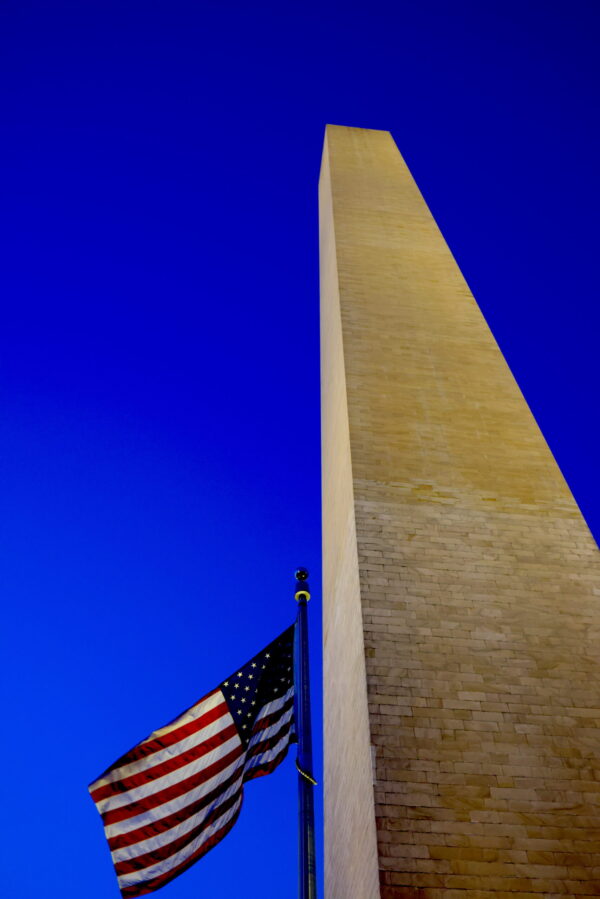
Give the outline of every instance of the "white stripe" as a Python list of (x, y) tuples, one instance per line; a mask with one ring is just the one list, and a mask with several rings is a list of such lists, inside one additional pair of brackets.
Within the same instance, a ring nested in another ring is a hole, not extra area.
[(149, 737), (142, 741), (139, 745), (143, 745), (170, 732), (176, 728), (184, 724), (194, 720), (221, 701), (223, 696), (222, 691), (216, 690), (213, 694), (201, 699), (177, 718), (161, 728), (153, 732)]
[[(100, 800), (96, 804), (100, 814), (114, 810), (149, 797), (194, 775), (199, 773), (230, 752), (241, 743), (237, 730), (234, 735), (208, 753), (180, 768), (161, 777), (156, 778), (148, 783), (132, 789), (126, 792)], [(229, 716), (231, 724), (233, 719)]]
[(256, 720), (259, 720), (279, 710), (284, 705), (287, 700), (293, 696), (295, 688), (291, 687), (286, 694), (271, 702), (266, 704), (261, 710)]
[(249, 759), (244, 766), (244, 771), (247, 771), (261, 764), (267, 763), (275, 758), (279, 753), (289, 742), (290, 733), (286, 733), (278, 743), (272, 748)]
[[(201, 786), (177, 798), (133, 818), (105, 827), (105, 833), (107, 839), (155, 822), (191, 804), (216, 788), (220, 783), (225, 781), (239, 768), (245, 763), (246, 758), (242, 757)], [(254, 735), (249, 744), (248, 749), (274, 736), (286, 726), (293, 714), (292, 708), (281, 719), (270, 727)], [(204, 811), (198, 815), (192, 816), (175, 828), (182, 828), (181, 833), (186, 832), (201, 820), (200, 814), (204, 815)], [(274, 753), (265, 752), (257, 756), (258, 762), (268, 761), (280, 752), (283, 743), (283, 739), (277, 742)], [(175, 839), (173, 827), (162, 836), (168, 835), (168, 840), (164, 839), (163, 843)], [(135, 849), (135, 855), (141, 854), (139, 842), (125, 849)], [(250, 763), (243, 768), (247, 770), (256, 764), (256, 760), (252, 759)], [(285, 736), (290, 739), (292, 730)], [(227, 796), (232, 795), (228, 791)]]
[[(242, 795), (233, 808), (200, 834), (187, 846), (157, 864), (129, 874), (119, 877), (119, 886), (124, 886), (143, 882), (168, 871), (192, 855), (218, 830), (231, 818), (241, 803)], [(133, 858), (166, 845), (192, 829), (202, 820), (197, 816), (193, 816), (185, 822), (159, 836), (138, 843), (112, 853), (114, 862)], [(267, 764), (278, 756), (289, 743), (290, 735), (289, 730), (281, 738), (275, 746), (251, 759), (244, 761), (243, 773), (257, 766)], [(255, 744), (268, 739), (286, 727), (294, 713), (292, 708), (278, 722), (256, 735), (260, 739)], [(240, 789), (241, 774), (234, 784), (207, 809), (203, 813), (203, 818), (207, 817), (210, 811), (219, 806)], [(280, 708), (284, 703), (285, 699), (277, 701)]]
[(254, 746), (258, 743), (262, 742), (277, 734), (277, 733), (282, 727), (288, 723), (293, 716), (294, 712), (293, 708), (290, 708), (280, 719), (269, 727), (259, 731), (253, 735), (248, 745), (248, 749)]
[[(215, 735), (231, 724), (231, 720), (226, 703), (223, 703), (223, 711), (222, 716), (195, 733), (173, 745), (144, 758), (123, 767), (114, 772), (115, 776), (112, 780), (104, 779), (104, 784), (116, 783), (133, 775), (139, 774), (172, 759), (201, 744)], [(94, 785), (94, 790), (98, 789), (98, 785)]]
[(123, 834), (140, 827), (152, 824), (156, 821), (175, 813), (203, 797), (229, 778), (239, 768), (243, 766), (246, 757), (242, 755), (227, 767), (200, 786), (178, 797), (134, 817), (104, 827), (107, 839)]
[(148, 838), (130, 846), (115, 850), (111, 853), (114, 865), (121, 861), (131, 859), (152, 851), (162, 848), (200, 825), (210, 814), (240, 790), (242, 783), (243, 772), (240, 770), (240, 775), (233, 784), (212, 803), (200, 812), (165, 832), (156, 836)]
[(139, 871), (132, 872), (118, 877), (119, 888), (123, 888), (130, 885), (142, 883), (148, 880), (166, 873), (184, 861), (200, 849), (205, 842), (215, 833), (223, 827), (236, 813), (242, 802), (241, 794), (238, 801), (222, 816), (196, 838), (187, 846), (167, 859)]
[[(169, 757), (184, 751), (183, 744), (191, 740), (198, 740), (198, 734), (203, 734), (212, 724), (192, 736), (143, 758), (110, 771), (104, 776), (99, 778), (88, 787), (91, 793), (100, 787), (117, 781), (160, 763)], [(134, 748), (134, 750), (172, 731), (201, 717), (221, 704), (225, 715), (228, 708), (221, 691), (217, 692), (206, 700), (202, 700), (170, 724), (154, 732)]]

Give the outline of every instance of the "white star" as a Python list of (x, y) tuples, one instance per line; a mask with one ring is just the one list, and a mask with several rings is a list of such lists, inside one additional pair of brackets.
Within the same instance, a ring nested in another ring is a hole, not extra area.
[(242, 710), (238, 710), (237, 714), (238, 713), (240, 715), (242, 714)]
[(266, 653), (265, 656), (265, 658), (268, 658), (266, 659), (270, 658), (270, 654), (268, 653)]
[(247, 725), (245, 724), (241, 727), (244, 729), (246, 729)]
[(236, 698), (236, 696), (235, 695), (231, 695), (230, 698), (231, 700), (235, 700)]
[(253, 706), (257, 703), (254, 701), (252, 701), (251, 704)]
[(241, 699), (242, 704), (243, 702), (244, 704), (246, 700), (243, 696)]
[(252, 665), (253, 668), (256, 668), (257, 666), (257, 664), (253, 662)]
[(239, 687), (239, 683), (235, 683), (234, 685), (234, 689), (235, 687), (236, 689)]
[(251, 674), (249, 674), (248, 677), (249, 679), (253, 679), (253, 675)]
[(251, 717), (251, 713), (249, 711), (247, 714), (247, 717)]
[(225, 686), (229, 686), (229, 681), (225, 681), (224, 684)]
[(250, 689), (249, 685), (248, 687), (247, 685), (244, 689), (246, 690), (244, 691), (249, 691)]
[(240, 677), (244, 676), (243, 675), (243, 673), (242, 672), (238, 672), (237, 676)]

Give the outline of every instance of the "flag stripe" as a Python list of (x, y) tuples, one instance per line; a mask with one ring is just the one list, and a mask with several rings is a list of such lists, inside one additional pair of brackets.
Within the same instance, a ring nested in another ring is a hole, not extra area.
[[(115, 864), (120, 884), (137, 878), (139, 872), (143, 871), (139, 878), (145, 880), (155, 872), (160, 873), (184, 862), (190, 853), (194, 854), (202, 847), (204, 840), (198, 841), (198, 835), (204, 834), (226, 815), (228, 809), (236, 807), (242, 800), (243, 790), (239, 786), (223, 805), (218, 805), (213, 809), (201, 828), (190, 837), (186, 836), (172, 844), (167, 844), (163, 850), (142, 855), (130, 861)], [(285, 734), (274, 749), (260, 756), (256, 770), (248, 778), (244, 770), (244, 780), (270, 773), (280, 762), (287, 752), (288, 747)]]
[(254, 767), (263, 764), (270, 764), (274, 759), (279, 757), (279, 753), (283, 749), (287, 750), (289, 743), (289, 724), (282, 732), (278, 741), (259, 754), (247, 760), (244, 766), (244, 779), (246, 780), (246, 773)]
[(103, 813), (103, 819), (106, 824), (114, 823), (134, 816), (150, 809), (155, 809), (170, 800), (175, 799), (185, 794), (194, 787), (199, 786), (221, 770), (223, 766), (233, 761), (243, 755), (243, 748), (238, 736), (236, 744), (235, 740), (230, 741), (232, 745), (226, 755), (220, 757), (207, 767), (182, 781), (177, 782), (162, 790), (150, 795), (146, 795), (128, 805)]
[(163, 852), (164, 857), (174, 853), (174, 843), (187, 835), (187, 840), (191, 839), (190, 833), (200, 826), (200, 830), (206, 826), (206, 822), (216, 809), (233, 796), (234, 798), (240, 793), (243, 779), (244, 770), (241, 766), (230, 780), (228, 787), (223, 787), (211, 801), (207, 803), (202, 813), (190, 816), (175, 826), (159, 834), (153, 834), (136, 843), (112, 852), (113, 864), (131, 859), (138, 861), (141, 856), (151, 855), (156, 862), (159, 853)]
[[(206, 768), (201, 782), (180, 796), (169, 799), (153, 807), (149, 807), (145, 802), (137, 803), (141, 808), (128, 809), (126, 813), (129, 817), (123, 818), (121, 809), (113, 809), (120, 815), (114, 816), (108, 812), (104, 812), (104, 818), (110, 822), (105, 824), (105, 832), (108, 839), (117, 836), (158, 821), (180, 811), (185, 806), (190, 805), (204, 797), (232, 774), (237, 767), (243, 763), (243, 752), (241, 748), (235, 753), (227, 751), (230, 747), (224, 747), (225, 754), (214, 759), (206, 759)], [(120, 820), (110, 820), (115, 817), (120, 817)]]
[(254, 732), (268, 728), (286, 714), (289, 710), (293, 709), (293, 691), (290, 696), (279, 709), (266, 716), (262, 717), (256, 721), (253, 730)]
[[(195, 852), (190, 855), (188, 859), (175, 868), (151, 879), (131, 886), (121, 886), (121, 892), (123, 899), (134, 899), (139, 896), (145, 895), (165, 885), (191, 866), (224, 838), (234, 825), (241, 809), (241, 804), (236, 813)], [(244, 780), (248, 780), (272, 773), (286, 756), (288, 749), (287, 744), (271, 761), (253, 767), (252, 771), (245, 774)]]
[(208, 828), (185, 850), (151, 867), (119, 876), (118, 880), (120, 888), (142, 883), (148, 880), (170, 874), (179, 873), (179, 868), (184, 865), (192, 858), (202, 854), (206, 842), (214, 835), (220, 831), (237, 812), (241, 806), (243, 796), (239, 795), (236, 804), (214, 820)]
[[(204, 819), (210, 811), (210, 806), (215, 807), (218, 799), (222, 800), (241, 788), (244, 772), (238, 768), (232, 775), (198, 803), (194, 804), (192, 811), (185, 809), (182, 815), (169, 817), (167, 827), (159, 820), (160, 828), (143, 828), (139, 831), (126, 835), (127, 839), (115, 845), (115, 840), (108, 840), (112, 851), (113, 863), (156, 850), (163, 846), (170, 844), (181, 835), (188, 833), (193, 826)], [(265, 752), (277, 744), (290, 728), (290, 722), (284, 722), (278, 729), (277, 733), (270, 736), (269, 740), (258, 747), (258, 751)], [(203, 809), (207, 809), (203, 816), (198, 813)]]
[(291, 722), (288, 722), (284, 725), (283, 725), (280, 731), (256, 745), (247, 750), (246, 759), (252, 759), (258, 756), (262, 757), (267, 752), (279, 743), (282, 734), (288, 737), (291, 726)]
[(166, 843), (155, 845), (153, 840), (147, 841), (151, 847), (141, 846), (139, 854), (133, 857), (113, 860), (117, 875), (126, 874), (152, 866), (181, 853), (187, 847), (217, 819), (225, 814), (232, 806), (236, 804), (241, 794), (241, 788), (242, 772), (237, 781), (226, 794), (220, 797), (217, 803), (207, 809), (205, 815), (197, 822), (193, 820), (193, 827)]
[(123, 779), (99, 788), (92, 793), (92, 797), (96, 803), (111, 796), (119, 796), (137, 787), (142, 787), (159, 779), (201, 758), (232, 738), (237, 735), (237, 729), (229, 714), (222, 716), (208, 728), (203, 729), (198, 735), (199, 741), (176, 755), (171, 755), (156, 764), (149, 765), (136, 773)]
[(257, 717), (257, 721), (259, 721), (263, 718), (276, 712), (283, 706), (294, 693), (293, 686), (282, 696), (264, 705)]
[(90, 793), (95, 788), (126, 776), (130, 773), (127, 769), (129, 765), (136, 764), (154, 753), (166, 749), (207, 726), (213, 721), (222, 716), (227, 710), (223, 695), (220, 690), (214, 690), (197, 703), (189, 710), (181, 715), (168, 725), (154, 732), (145, 740), (122, 756), (89, 786)]
[(265, 733), (273, 731), (280, 722), (289, 720), (293, 715), (293, 697), (279, 710), (273, 714), (256, 722), (253, 731), (253, 735), (249, 744), (250, 746), (258, 742), (264, 738)]
[[(201, 787), (187, 794), (180, 800), (165, 804), (163, 817), (156, 819), (154, 815), (148, 814), (142, 816), (148, 823), (141, 824), (134, 829), (119, 833), (116, 829), (123, 825), (116, 825), (112, 828), (106, 828), (114, 832), (114, 837), (107, 833), (107, 837), (111, 850), (119, 849), (139, 842), (174, 828), (203, 810), (207, 806), (211, 804), (223, 791), (228, 789), (238, 778), (244, 759), (239, 757), (233, 765), (226, 766), (220, 774), (212, 779)], [(186, 801), (185, 805), (180, 805), (181, 801)], [(207, 792), (207, 786), (212, 788)]]
[(172, 740), (169, 745), (162, 748), (155, 747), (153, 752), (132, 762), (117, 768), (113, 768), (110, 772), (90, 785), (89, 789), (93, 798), (99, 790), (104, 789), (140, 772), (160, 763), (187, 749), (202, 742), (204, 738), (216, 733), (225, 726), (221, 719), (228, 714), (228, 708), (221, 695), (218, 705), (211, 707), (206, 714), (190, 723), (192, 730), (182, 728), (183, 734), (178, 730), (177, 736), (182, 739)]
[(262, 732), (260, 741), (249, 745), (246, 755), (246, 759), (250, 759), (268, 751), (279, 742), (280, 738), (284, 735), (289, 736), (292, 726), (291, 719), (292, 715), (291, 711), (288, 717), (267, 731)]
[[(146, 807), (155, 807), (187, 790), (191, 786), (197, 785), (192, 779), (200, 775), (202, 783), (206, 778), (201, 772), (207, 769), (223, 755), (227, 753), (240, 744), (240, 739), (236, 730), (226, 739), (212, 747), (211, 751), (196, 759), (172, 773), (168, 773), (150, 782), (139, 787), (135, 787), (126, 792), (98, 802), (97, 806), (101, 813), (113, 808), (116, 812), (122, 807), (129, 807), (138, 806), (140, 802), (147, 803)], [(167, 794), (173, 788), (178, 788), (179, 792)]]
[(261, 756), (254, 759), (254, 763), (245, 769), (244, 778), (244, 782), (266, 775), (274, 771), (285, 757), (289, 747), (289, 741), (286, 741), (281, 749), (276, 746), (277, 752), (267, 759)]
[(145, 895), (165, 885), (191, 866), (224, 838), (234, 825), (239, 815), (241, 808), (241, 803), (236, 812), (216, 831), (208, 838), (198, 850), (176, 868), (164, 873), (144, 882), (130, 886), (121, 886), (121, 892), (123, 899), (134, 899), (139, 896)]

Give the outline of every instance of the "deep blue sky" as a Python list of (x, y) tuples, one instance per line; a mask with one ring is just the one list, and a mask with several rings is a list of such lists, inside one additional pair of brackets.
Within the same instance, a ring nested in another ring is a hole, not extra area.
[[(9, 899), (117, 899), (118, 892), (100, 822), (85, 785), (131, 745), (187, 707), (285, 627), (295, 615), (292, 574), (299, 563), (312, 569), (313, 683), (318, 701), (320, 591), (317, 181), (325, 122), (391, 130), (426, 197), (596, 537), (600, 539), (600, 504), (595, 427), (597, 412), (599, 140), (597, 109), (599, 6), (592, 2), (420, 2), (368, 3), (78, 2), (7, 0), (0, 6), (2, 328), (0, 338), (3, 649), (4, 656), (3, 887)], [(165, 899), (285, 899), (296, 896), (295, 774), (291, 757), (273, 776), (249, 784), (241, 819), (220, 847), (161, 892)]]

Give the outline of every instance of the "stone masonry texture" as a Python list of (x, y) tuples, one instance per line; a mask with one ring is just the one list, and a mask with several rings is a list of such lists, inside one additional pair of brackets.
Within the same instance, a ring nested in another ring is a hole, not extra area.
[(329, 125), (326, 135), (320, 186), (322, 355), (325, 746), (324, 757), (326, 899), (539, 899), (543, 896), (600, 896), (600, 553), (483, 317), (389, 133)]

